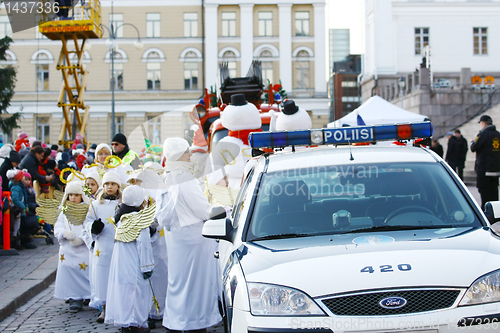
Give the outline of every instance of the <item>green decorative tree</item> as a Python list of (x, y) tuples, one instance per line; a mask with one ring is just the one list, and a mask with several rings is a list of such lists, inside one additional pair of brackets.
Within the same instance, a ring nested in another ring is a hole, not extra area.
[[(10, 105), (11, 100), (14, 94), (14, 90), (16, 83), (16, 78), (17, 70), (13, 66), (9, 65), (0, 67), (0, 128), (3, 133), (11, 133), (14, 128), (19, 128), (17, 121), (21, 118), (21, 114), (18, 112), (10, 114), (6, 111)], [(0, 39), (0, 60), (6, 61), (6, 52), (13, 40), (8, 36), (4, 38)], [(8, 114), (11, 116), (6, 116)]]

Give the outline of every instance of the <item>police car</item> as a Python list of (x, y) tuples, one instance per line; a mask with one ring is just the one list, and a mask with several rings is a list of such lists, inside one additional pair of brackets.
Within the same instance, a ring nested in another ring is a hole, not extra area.
[(406, 140), (432, 136), (431, 123), (410, 124), (285, 132), (251, 133), (250, 141), (253, 148), (317, 145), (317, 148), (291, 149), (260, 156), (244, 181), (230, 216), (226, 217), (223, 209), (216, 207), (204, 227), (203, 236), (220, 240), (218, 253), (224, 321), (227, 332), (277, 333), (300, 332), (393, 332), (446, 333), (480, 330), (496, 332), (500, 331), (500, 238), (465, 186), (444, 161), (430, 150), (418, 147), (377, 145), (353, 146), (356, 142), (377, 142), (381, 140)]

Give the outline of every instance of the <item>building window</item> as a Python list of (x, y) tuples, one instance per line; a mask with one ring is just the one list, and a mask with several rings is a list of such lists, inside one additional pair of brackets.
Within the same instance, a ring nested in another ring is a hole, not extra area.
[(37, 117), (36, 120), (36, 137), (41, 141), (47, 144), (51, 143), (50, 142), (50, 118), (48, 117)]
[[(36, 64), (36, 90), (39, 91), (48, 91), (49, 89), (49, 65), (47, 64)], [(36, 59), (38, 61), (48, 61), (49, 59), (48, 55), (44, 53), (39, 53)]]
[(125, 117), (123, 116), (115, 116), (115, 133), (125, 133)]
[(160, 28), (161, 30), (160, 19), (160, 13), (147, 13), (147, 38), (159, 38), (161, 35)]
[(259, 26), (259, 36), (271, 36), (273, 35), (273, 31), (272, 12), (259, 12), (258, 14)]
[(297, 53), (297, 61), (295, 61), (295, 89), (306, 89), (310, 88), (310, 63), (309, 59), (310, 55), (307, 51), (302, 50)]
[(487, 54), (488, 50), (487, 45), (487, 28), (485, 27), (476, 27), (473, 30), (474, 55), (482, 55)]
[(116, 60), (123, 60), (123, 56), (120, 53), (116, 52), (112, 52), (112, 57), (113, 55), (115, 60), (114, 67), (114, 73), (112, 72), (112, 68), (110, 63), (110, 89), (113, 89), (113, 83), (114, 85), (114, 90), (122, 90), (124, 89), (123, 78), (123, 63), (116, 63)]
[(6, 15), (0, 15), (0, 38), (4, 38), (4, 37), (8, 36), (12, 38), (12, 31), (8, 16)]
[(150, 90), (160, 90), (161, 88), (161, 64), (159, 63), (147, 63), (147, 89)]
[(123, 25), (124, 21), (123, 20), (123, 14), (110, 14), (109, 16), (110, 24), (111, 28), (112, 26), (113, 31), (116, 31), (116, 38), (122, 38), (124, 37), (123, 30)]
[(299, 12), (295, 12), (295, 35), (298, 36), (308, 36), (310, 35), (309, 18), (309, 12), (303, 12), (297, 11)]
[(429, 45), (429, 28), (415, 28), (415, 54), (417, 55), (421, 55), (422, 53), (423, 48)]
[(223, 55), (223, 61), (228, 63), (229, 77), (235, 78), (236, 76), (237, 78), (237, 71), (236, 56), (234, 52), (230, 51), (226, 51)]
[(184, 87), (186, 90), (193, 89), (198, 89), (198, 63), (196, 62), (185, 62), (184, 65)]
[(341, 86), (343, 87), (350, 88), (354, 88), (358, 86), (356, 81), (342, 81)]
[(260, 53), (260, 58), (270, 58), (269, 60), (265, 59), (262, 59), (262, 72), (263, 84), (267, 86), (268, 82), (273, 83), (273, 70), (274, 64), (272, 60), (273, 55), (270, 51), (266, 50), (265, 50)]
[(160, 145), (162, 143), (161, 136), (161, 116), (147, 116), (147, 124), (148, 138), (152, 144)]
[(222, 12), (222, 37), (235, 37), (236, 35), (236, 13), (234, 12)]
[(184, 37), (198, 37), (198, 13), (184, 13)]

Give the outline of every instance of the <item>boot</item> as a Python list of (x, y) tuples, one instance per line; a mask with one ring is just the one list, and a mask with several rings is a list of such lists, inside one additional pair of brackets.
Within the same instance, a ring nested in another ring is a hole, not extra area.
[(98, 319), (97, 317), (96, 322), (100, 323), (104, 323), (105, 317), (105, 305), (103, 305), (102, 308), (101, 312), (99, 314)]
[(83, 308), (83, 302), (82, 300), (78, 300), (70, 299), (70, 303), (69, 301), (70, 307), (70, 312), (78, 312), (82, 310)]
[(11, 236), (11, 248), (13, 248), (17, 250), (22, 250), (25, 248), (21, 245), (20, 238), (21, 237), (17, 237)]

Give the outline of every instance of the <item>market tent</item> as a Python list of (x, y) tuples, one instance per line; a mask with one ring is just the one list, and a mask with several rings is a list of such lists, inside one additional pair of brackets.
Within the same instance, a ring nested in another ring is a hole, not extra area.
[(359, 114), (366, 125), (389, 124), (408, 122), (421, 122), (429, 119), (427, 116), (407, 111), (388, 102), (379, 96), (373, 96), (359, 107), (338, 120), (328, 124), (328, 127), (357, 126), (358, 124), (357, 118)]

